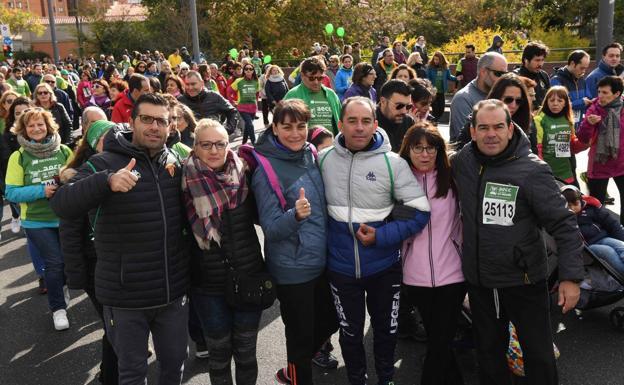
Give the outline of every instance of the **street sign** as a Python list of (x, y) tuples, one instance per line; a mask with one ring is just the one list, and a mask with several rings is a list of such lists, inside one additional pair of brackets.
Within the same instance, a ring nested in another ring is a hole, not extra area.
[(5, 24), (1, 24), (0, 27), (0, 32), (2, 37), (10, 37), (10, 30), (9, 25)]
[(3, 42), (6, 45), (11, 45), (13, 42), (13, 40), (9, 37), (4, 37)]

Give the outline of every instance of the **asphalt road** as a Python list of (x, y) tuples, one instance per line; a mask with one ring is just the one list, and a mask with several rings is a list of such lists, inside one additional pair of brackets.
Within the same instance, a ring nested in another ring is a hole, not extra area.
[[(37, 293), (37, 280), (25, 248), (25, 239), (22, 234), (15, 235), (9, 230), (10, 213), (5, 205), (0, 244), (0, 385), (69, 385), (98, 384), (97, 378), (100, 350), (101, 326), (88, 298), (79, 291), (72, 292), (72, 300), (68, 312), (71, 326), (69, 330), (61, 332), (54, 331), (46, 297)], [(615, 304), (607, 307), (586, 312), (580, 315), (574, 313), (562, 316), (553, 308), (553, 330), (565, 329), (555, 334), (555, 341), (561, 352), (558, 363), (562, 385), (624, 385), (624, 332), (613, 330), (609, 321), (609, 311)], [(259, 384), (274, 384), (273, 372), (285, 364), (285, 349), (282, 323), (277, 305), (264, 312), (258, 342)], [(399, 341), (395, 360), (397, 384), (406, 385), (419, 384), (420, 369), (425, 351), (424, 344), (411, 341)], [(206, 361), (194, 358), (194, 347), (191, 342), (191, 355), (187, 362), (183, 384), (210, 384)], [(345, 370), (336, 336), (333, 341), (340, 364), (337, 370), (327, 371), (315, 370), (315, 383), (319, 385), (338, 385), (347, 384)], [(477, 384), (473, 350), (457, 350), (467, 384)], [(369, 368), (375, 368), (372, 359), (372, 331), (368, 326), (365, 338), (369, 359)], [(149, 383), (154, 383), (158, 364), (151, 357)], [(579, 169), (587, 162), (580, 156)], [(616, 190), (610, 185), (610, 193), (617, 197)], [(373, 369), (370, 384), (376, 383)], [(620, 301), (618, 306), (624, 306), (624, 301)]]

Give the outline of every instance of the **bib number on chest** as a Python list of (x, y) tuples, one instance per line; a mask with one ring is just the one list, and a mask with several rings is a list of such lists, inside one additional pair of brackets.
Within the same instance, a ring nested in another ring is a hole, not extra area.
[(485, 191), (482, 208), (483, 220), (483, 224), (491, 224), (505, 226), (513, 226), (513, 220), (516, 209), (516, 200), (519, 187), (517, 186), (486, 182)]
[(571, 157), (570, 144), (570, 134), (566, 133), (560, 133), (555, 136), (555, 154), (557, 158), (567, 157), (565, 158)]

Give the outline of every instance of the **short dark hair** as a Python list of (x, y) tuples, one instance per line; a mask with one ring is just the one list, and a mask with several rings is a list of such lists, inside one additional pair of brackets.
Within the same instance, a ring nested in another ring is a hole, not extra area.
[(394, 93), (398, 93), (405, 96), (410, 96), (412, 91), (410, 86), (402, 80), (395, 79), (391, 79), (384, 84), (381, 88), (380, 92), (380, 96), (387, 99), (391, 97)]
[(476, 48), (474, 44), (466, 44), (465, 47), (466, 49), (470, 49), (474, 51), (476, 50)]
[(360, 84), (361, 80), (372, 72), (374, 72), (374, 68), (370, 63), (366, 62), (360, 62), (355, 65), (353, 70), (352, 81), (353, 84)]
[(567, 63), (569, 65), (573, 63), (574, 65), (578, 65), (581, 61), (585, 57), (589, 58), (590, 56), (588, 53), (583, 50), (575, 50), (568, 56)]
[(524, 63), (525, 60), (530, 61), (535, 57), (542, 56), (547, 56), (549, 51), (548, 47), (540, 41), (531, 41), (524, 47), (522, 55), (522, 62)]
[(612, 42), (604, 47), (602, 50), (602, 55), (605, 56), (610, 48), (616, 48), (620, 50), (621, 53), (623, 50), (623, 48), (621, 44), (617, 42)]
[(412, 88), (411, 97), (413, 103), (416, 103), (427, 100), (425, 101), (431, 102), (436, 94), (436, 88), (432, 84), (430, 80), (422, 78), (417, 78), (409, 81), (408, 85)]
[(161, 95), (154, 93), (148, 93), (140, 96), (136, 101), (132, 111), (131, 118), (134, 120), (137, 116), (139, 112), (141, 104), (150, 104), (158, 106), (163, 106), (169, 109), (169, 104), (168, 100)]
[[(373, 118), (376, 119), (376, 107), (372, 100), (368, 98), (360, 96), (353, 96), (355, 97), (350, 97), (344, 100), (342, 103), (340, 115), (340, 121), (343, 121), (346, 112), (349, 105), (355, 103), (359, 103), (363, 104), (367, 106), (371, 109)], [(398, 80), (398, 82), (405, 84), (403, 81)]]
[(301, 74), (312, 73), (321, 72), (321, 73), (325, 72), (326, 68), (325, 63), (320, 60), (316, 57), (309, 57), (304, 60), (301, 65)]
[(308, 122), (311, 118), (311, 113), (308, 107), (302, 100), (298, 99), (287, 99), (279, 102), (276, 106), (273, 112), (273, 124), (284, 123), (286, 117), (288, 117), (293, 121), (303, 121)]
[(479, 111), (483, 109), (496, 109), (500, 108), (504, 110), (506, 115), (506, 124), (508, 125), (512, 123), (511, 115), (508, 108), (501, 100), (495, 99), (484, 99), (486, 100), (479, 101), (473, 108), (472, 116), (471, 121), (471, 127), (476, 128), (477, 124), (477, 116)]
[(621, 97), (624, 87), (624, 80), (617, 76), (606, 76), (599, 81), (597, 85), (598, 88), (608, 86), (610, 87), (612, 93), (614, 94), (619, 92)]
[(152, 92), (159, 93), (163, 92), (162, 91), (162, 87), (160, 81), (157, 77), (153, 77), (153, 76), (148, 78)]
[(128, 81), (129, 93), (131, 93), (135, 90), (139, 90), (142, 89), (142, 85), (144, 81), (149, 83), (148, 79), (144, 76), (140, 74), (134, 73), (136, 74), (131, 75)]
[(582, 199), (582, 195), (580, 191), (578, 189), (566, 188), (561, 193), (568, 203), (575, 203), (581, 200)]

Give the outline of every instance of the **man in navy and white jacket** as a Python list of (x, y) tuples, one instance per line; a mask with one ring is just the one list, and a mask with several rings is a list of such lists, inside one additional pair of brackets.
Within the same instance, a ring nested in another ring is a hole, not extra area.
[(430, 207), (425, 195), (406, 162), (391, 150), (388, 136), (377, 124), (374, 105), (369, 98), (355, 97), (344, 100), (339, 124), (340, 132), (331, 148), (320, 154), (320, 166), (323, 177), (329, 217), (328, 228), (328, 273), (341, 328), (340, 342), (350, 384), (363, 385), (366, 381), (366, 359), (362, 341), (366, 306), (370, 315), (374, 333), (374, 346), (375, 365), (380, 385), (392, 384), (401, 280), (400, 247), (403, 240), (422, 230), (429, 220)]

